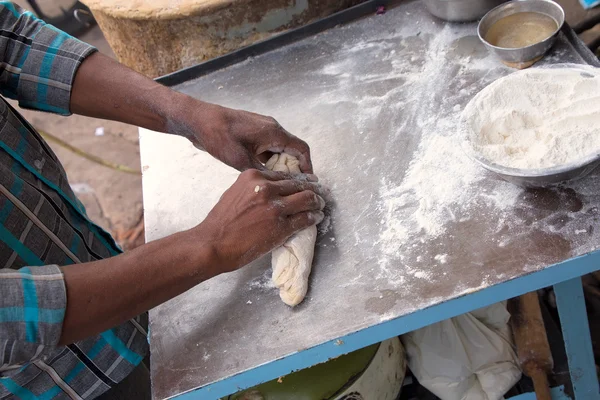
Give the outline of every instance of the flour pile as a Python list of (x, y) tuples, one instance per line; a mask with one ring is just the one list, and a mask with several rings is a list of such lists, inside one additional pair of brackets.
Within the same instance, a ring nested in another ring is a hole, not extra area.
[[(511, 208), (520, 192), (519, 188), (502, 181), (491, 182), (484, 169), (469, 159), (458, 144), (460, 140), (457, 134), (461, 105), (478, 92), (482, 84), (493, 80), (505, 73), (492, 56), (473, 58), (469, 56), (457, 62), (465, 62), (458, 70), (448, 66), (448, 57), (452, 56), (453, 47), (463, 34), (445, 26), (431, 41), (425, 52), (427, 63), (411, 81), (409, 100), (404, 107), (410, 109), (422, 137), (400, 185), (385, 177), (380, 180), (380, 205), (382, 229), (379, 240), (382, 251), (380, 265), (384, 271), (399, 259), (406, 263), (402, 272), (427, 279), (427, 275), (412, 271), (410, 265), (421, 265), (420, 251), (421, 244), (449, 234), (448, 227), (453, 224), (464, 223), (483, 213), (490, 213), (490, 218), (501, 225), (504, 218), (504, 210)], [(427, 95), (447, 86), (449, 82), (456, 82), (457, 88), (439, 97)], [(442, 264), (447, 262), (447, 256), (433, 254), (431, 263)]]
[(513, 73), (493, 83), (480, 92), (466, 107), (462, 116), (464, 126), (470, 136), (473, 149), (485, 158), (498, 165), (521, 169), (535, 169), (562, 166), (592, 157), (600, 152), (600, 76), (594, 68), (580, 66), (576, 68), (562, 68), (532, 69)]

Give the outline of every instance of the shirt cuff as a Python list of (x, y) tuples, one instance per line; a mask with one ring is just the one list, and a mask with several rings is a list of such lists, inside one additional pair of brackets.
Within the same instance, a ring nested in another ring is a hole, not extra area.
[(61, 336), (67, 301), (66, 288), (62, 272), (56, 264), (36, 267), (25, 267), (18, 270), (6, 269), (0, 269), (0, 291), (2, 295), (0, 299), (0, 338), (28, 343), (34, 343), (49, 346), (54, 346), (58, 344)]
[(33, 38), (30, 50), (22, 67), (17, 92), (20, 107), (66, 115), (70, 115), (70, 101), (72, 86), (77, 70), (86, 57), (95, 52), (96, 48), (73, 37), (42, 21), (38, 21), (42, 26)]

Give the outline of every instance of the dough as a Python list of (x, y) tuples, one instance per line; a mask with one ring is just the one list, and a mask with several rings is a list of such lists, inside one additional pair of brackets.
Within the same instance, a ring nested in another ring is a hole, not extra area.
[[(311, 270), (317, 231), (316, 225), (299, 232), (293, 236), (283, 245), (272, 252), (272, 280), (276, 287), (280, 288), (280, 296), (284, 303), (292, 307), (300, 303), (305, 297), (308, 287), (308, 281)], [(274, 171), (287, 172), (294, 174), (301, 173), (299, 166), (299, 161), (294, 157), (285, 153), (273, 155), (266, 164), (267, 168)]]

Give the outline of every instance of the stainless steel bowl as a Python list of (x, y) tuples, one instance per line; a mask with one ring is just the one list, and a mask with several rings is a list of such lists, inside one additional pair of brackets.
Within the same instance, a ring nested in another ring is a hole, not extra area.
[(486, 169), (495, 173), (505, 180), (522, 187), (545, 187), (568, 181), (576, 180), (584, 177), (600, 165), (600, 152), (592, 155), (585, 159), (573, 163), (558, 167), (538, 169), (518, 169), (501, 166), (490, 162), (486, 159), (479, 156), (472, 151), (470, 154), (472, 158)]
[(431, 14), (446, 21), (459, 22), (475, 21), (481, 18), (489, 11), (495, 7), (507, 1), (508, 0), (422, 0)]
[[(474, 133), (468, 122), (461, 117), (459, 132), (464, 152), (472, 159), (488, 170), (497, 174), (505, 180), (523, 187), (542, 187), (549, 186), (568, 181), (576, 180), (586, 176), (600, 165), (600, 150), (584, 158), (568, 164), (553, 167), (534, 169), (521, 169), (506, 167), (492, 162), (481, 155), (473, 144), (474, 137)], [(579, 73), (597, 77), (600, 73), (600, 69), (585, 65), (571, 64), (556, 64), (542, 67), (545, 69), (559, 69), (566, 68), (578, 70)], [(475, 97), (470, 101), (476, 101)]]
[[(556, 2), (549, 0), (514, 0), (496, 7), (487, 13), (481, 20), (478, 26), (478, 33), (479, 37), (484, 44), (504, 62), (513, 63), (517, 64), (532, 61), (546, 53), (552, 46), (565, 20), (564, 10)], [(485, 40), (485, 37), (492, 25), (503, 18), (521, 12), (534, 12), (543, 14), (549, 16), (557, 23), (557, 28), (551, 36), (542, 41), (532, 45), (520, 48), (506, 48), (494, 46)]]

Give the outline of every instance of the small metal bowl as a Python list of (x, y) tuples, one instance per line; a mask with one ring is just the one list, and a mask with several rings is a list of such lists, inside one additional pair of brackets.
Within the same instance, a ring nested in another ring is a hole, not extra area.
[[(499, 6), (491, 10), (483, 17), (478, 26), (478, 36), (483, 43), (504, 62), (518, 66), (541, 58), (553, 45), (559, 32), (563, 25), (565, 20), (564, 10), (556, 2), (549, 0), (514, 0)], [(493, 45), (485, 40), (485, 37), (493, 25), (501, 19), (514, 14), (522, 12), (531, 12), (540, 13), (552, 18), (556, 22), (557, 28), (551, 36), (540, 42), (521, 48), (504, 48)]]
[(456, 22), (465, 22), (478, 20), (482, 17), (489, 11), (495, 7), (507, 1), (508, 0), (422, 0), (430, 13), (439, 18), (447, 21)]

